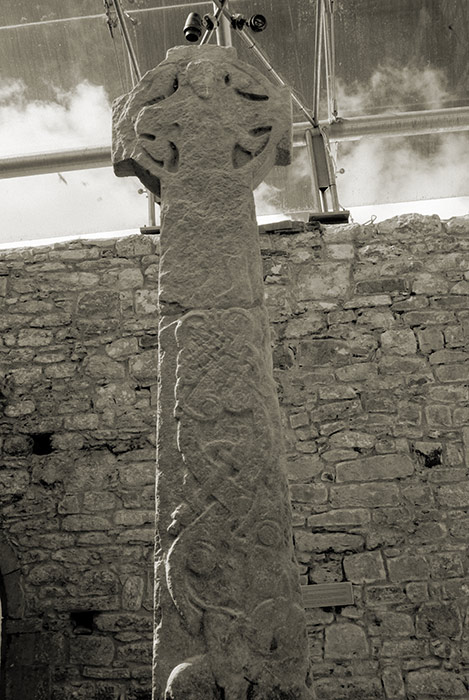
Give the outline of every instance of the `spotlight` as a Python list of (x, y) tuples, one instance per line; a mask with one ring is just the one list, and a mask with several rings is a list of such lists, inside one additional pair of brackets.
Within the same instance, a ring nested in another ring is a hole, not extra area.
[(203, 27), (202, 19), (200, 15), (195, 12), (191, 12), (188, 16), (185, 23), (183, 31), (186, 40), (190, 42), (195, 42), (199, 40), (201, 36)]
[(267, 22), (266, 17), (260, 14), (256, 14), (251, 16), (247, 23), (250, 29), (254, 32), (260, 32), (264, 30), (267, 26)]

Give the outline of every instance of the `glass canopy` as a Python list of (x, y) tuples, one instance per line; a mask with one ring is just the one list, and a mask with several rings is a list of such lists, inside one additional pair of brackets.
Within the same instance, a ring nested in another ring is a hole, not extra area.
[[(110, 106), (114, 98), (131, 89), (132, 80), (128, 57), (111, 0), (40, 0), (18, 0), (0, 5), (0, 156), (110, 144)], [(335, 82), (339, 118), (469, 106), (469, 51), (468, 47), (469, 3), (464, 0), (334, 0)], [(339, 143), (334, 153), (340, 203), (345, 207), (397, 201), (469, 196), (468, 131), (415, 137), (373, 138)], [(116, 180), (108, 168), (0, 181), (0, 200), (12, 203), (21, 202), (21, 215), (7, 214), (9, 240), (31, 237), (39, 229), (43, 236), (131, 227), (146, 224), (146, 206), (139, 182)], [(259, 12), (267, 17), (267, 29), (254, 39), (269, 56), (273, 65), (308, 109), (312, 106), (314, 89), (316, 0), (230, 0), (230, 10), (248, 16)], [(188, 12), (213, 13), (213, 2), (184, 2), (178, 0), (120, 0), (142, 73), (160, 63), (169, 47), (184, 43), (182, 29)], [(298, 147), (288, 172), (274, 173), (258, 192), (259, 212), (311, 210), (311, 187), (306, 149)], [(241, 58), (264, 70), (263, 66), (233, 31), (231, 36)], [(322, 89), (320, 119), (327, 119), (325, 87)], [(304, 114), (295, 109), (295, 121), (305, 122)], [(118, 210), (124, 201), (126, 210), (120, 217)]]

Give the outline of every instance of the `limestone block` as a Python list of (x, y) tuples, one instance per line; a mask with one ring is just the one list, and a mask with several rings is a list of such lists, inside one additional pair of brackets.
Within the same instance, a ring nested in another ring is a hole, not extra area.
[(323, 528), (332, 530), (347, 526), (363, 526), (370, 522), (370, 514), (368, 510), (364, 509), (339, 509), (308, 516), (307, 521), (308, 527), (316, 528)]
[(143, 283), (143, 275), (141, 271), (137, 269), (132, 268), (122, 270), (118, 274), (118, 280), (117, 285), (119, 290), (133, 289), (141, 287)]
[(380, 607), (384, 605), (395, 604), (401, 604), (406, 603), (406, 597), (402, 586), (394, 585), (369, 585), (366, 590), (366, 595), (367, 603), (372, 607)]
[(106, 666), (111, 664), (114, 656), (114, 646), (112, 640), (108, 637), (82, 636), (70, 639), (70, 663), (86, 664), (92, 666)]
[(344, 533), (330, 533), (326, 534), (320, 533), (312, 533), (300, 531), (295, 531), (295, 544), (299, 551), (308, 552), (325, 552), (329, 550), (337, 552), (360, 550), (363, 546), (363, 536)]
[(326, 253), (331, 259), (336, 260), (349, 260), (354, 258), (355, 253), (354, 246), (350, 244), (340, 243), (342, 244), (330, 244), (326, 246)]
[(325, 641), (325, 658), (340, 659), (340, 660), (351, 659), (367, 658), (369, 654), (368, 643), (363, 628), (358, 625), (350, 623), (343, 623), (339, 624), (333, 624), (326, 628)]
[(287, 461), (287, 472), (289, 481), (294, 482), (299, 482), (305, 484), (319, 475), (323, 468), (323, 464), (317, 455), (309, 455)]
[(463, 698), (466, 694), (466, 687), (464, 682), (460, 676), (451, 672), (437, 669), (426, 669), (422, 670), (409, 672), (407, 676), (408, 692), (413, 697), (428, 697), (437, 699), (447, 697), (459, 697)]
[(326, 503), (328, 494), (326, 486), (322, 484), (314, 484), (304, 483), (300, 484), (292, 483), (289, 488), (292, 500), (295, 502), (312, 504), (314, 505)]
[(414, 657), (422, 657), (426, 656), (426, 646), (425, 642), (413, 638), (409, 639), (401, 639), (395, 640), (383, 640), (381, 650), (381, 655), (384, 657), (388, 657), (395, 658), (399, 660)]
[(406, 581), (423, 579), (427, 579), (429, 576), (429, 569), (427, 560), (423, 556), (419, 555), (410, 554), (388, 559), (388, 568), (391, 581)]
[(304, 336), (308, 336), (321, 330), (325, 327), (326, 323), (325, 315), (321, 312), (309, 310), (302, 314), (287, 321), (285, 332), (285, 338), (299, 338)]
[(368, 583), (386, 579), (386, 573), (380, 552), (365, 552), (344, 557), (343, 565), (347, 579), (353, 583)]
[(425, 414), (427, 423), (430, 427), (441, 426), (450, 427), (452, 424), (451, 407), (443, 404), (432, 404), (425, 407)]
[(116, 244), (116, 251), (119, 257), (123, 257), (124, 258), (151, 255), (155, 252), (155, 243), (151, 236), (133, 235), (117, 240)]
[(121, 364), (103, 355), (95, 355), (88, 358), (87, 359), (84, 364), (85, 370), (89, 375), (103, 383), (107, 383), (106, 380), (124, 379), (125, 373), (125, 369)]
[(138, 351), (138, 340), (134, 337), (127, 337), (125, 338), (121, 338), (110, 343), (105, 348), (106, 352), (112, 359), (119, 360), (125, 359), (132, 355), (136, 354)]
[(429, 595), (428, 584), (424, 582), (411, 582), (406, 585), (406, 595), (412, 603), (420, 603), (428, 599)]
[(72, 416), (66, 417), (64, 421), (64, 426), (66, 430), (92, 430), (98, 427), (99, 421), (99, 415), (92, 413), (79, 413)]
[(158, 356), (156, 350), (147, 350), (134, 356), (129, 359), (129, 368), (130, 374), (142, 384), (147, 384), (156, 383), (158, 370), (157, 361)]
[(152, 289), (137, 289), (135, 293), (135, 309), (137, 314), (139, 315), (156, 314), (158, 307), (158, 294), (156, 290)]
[(133, 614), (132, 612), (118, 613), (105, 612), (96, 617), (96, 626), (98, 630), (106, 632), (120, 632), (130, 628), (141, 634), (151, 633), (153, 627), (151, 618)]
[(469, 427), (464, 427), (462, 432), (463, 434), (463, 442), (465, 455), (465, 459), (466, 467), (468, 467), (469, 469)]
[(323, 700), (353, 699), (354, 700), (384, 700), (384, 693), (381, 681), (378, 677), (356, 675), (352, 678), (343, 677), (321, 678), (316, 682), (316, 688), (318, 696)]
[(75, 374), (77, 370), (77, 365), (74, 363), (70, 363), (62, 362), (60, 363), (47, 365), (44, 370), (44, 373), (47, 378), (57, 379), (61, 379), (71, 377)]
[(345, 507), (366, 507), (371, 508), (396, 505), (400, 502), (398, 486), (393, 483), (387, 484), (376, 482), (364, 484), (354, 484), (334, 486), (331, 487), (330, 501), (333, 506), (338, 508)]
[(135, 510), (128, 509), (124, 510), (115, 511), (114, 518), (117, 525), (133, 526), (137, 526), (153, 522), (155, 518), (155, 514), (153, 510)]
[(335, 372), (336, 376), (339, 381), (363, 381), (372, 380), (376, 375), (378, 370), (375, 363), (361, 362), (343, 367), (337, 368)]
[(116, 661), (122, 663), (125, 661), (140, 664), (144, 664), (147, 666), (151, 666), (152, 652), (152, 643), (148, 641), (146, 642), (135, 642), (128, 644), (121, 644), (118, 649)]
[(414, 354), (417, 348), (416, 339), (414, 334), (411, 329), (404, 329), (400, 330), (386, 330), (381, 336), (381, 345), (384, 351), (395, 354), (402, 355)]
[[(115, 508), (117, 500), (115, 494), (108, 491), (91, 491), (83, 495), (83, 510), (89, 512), (97, 512), (105, 510), (111, 510)], [(76, 499), (76, 496), (72, 497)]]
[(428, 353), (434, 350), (442, 349), (444, 344), (444, 339), (442, 331), (437, 328), (430, 327), (425, 329), (419, 330), (417, 333), (418, 341), (420, 350), (424, 353)]
[(120, 482), (126, 487), (140, 487), (145, 485), (154, 483), (155, 475), (155, 466), (153, 462), (136, 462), (138, 463), (123, 464), (119, 464), (118, 469)]
[(458, 235), (467, 236), (469, 232), (469, 215), (460, 216), (454, 217), (445, 222), (446, 228), (449, 235)]
[(332, 434), (330, 440), (330, 445), (336, 447), (342, 447), (366, 449), (371, 448), (376, 444), (376, 437), (371, 434), (358, 431), (348, 430), (344, 430)]
[(14, 417), (18, 417), (33, 414), (36, 408), (35, 404), (32, 400), (26, 399), (22, 401), (10, 403), (5, 407), (4, 412), (6, 416), (16, 418)]
[(114, 316), (119, 315), (120, 306), (119, 301), (119, 295), (117, 292), (101, 289), (84, 293), (79, 296), (77, 307), (77, 314), (84, 316)]
[(421, 239), (437, 237), (445, 234), (444, 226), (437, 215), (423, 215), (415, 213), (409, 213), (396, 216), (386, 220), (377, 224), (378, 233), (381, 235), (389, 236), (391, 240), (409, 237)]
[(412, 285), (412, 292), (415, 294), (439, 294), (448, 292), (449, 288), (449, 283), (444, 277), (429, 273), (420, 273), (415, 276)]
[(391, 297), (387, 294), (380, 294), (376, 295), (367, 295), (357, 296), (348, 301), (345, 302), (343, 306), (344, 309), (364, 308), (382, 306), (387, 306), (391, 305), (392, 301)]
[(0, 472), (0, 492), (5, 495), (22, 495), (26, 490), (30, 482), (30, 477), (27, 471), (22, 469), (2, 469)]
[(462, 362), (466, 362), (469, 358), (469, 354), (461, 351), (445, 349), (442, 349), (432, 353), (429, 358), (430, 365), (439, 364), (448, 364)]
[(444, 382), (452, 382), (454, 381), (467, 382), (469, 369), (469, 363), (465, 363), (463, 364), (441, 365), (435, 367), (435, 374), (438, 380)]
[(334, 365), (346, 363), (350, 354), (349, 350), (346, 343), (339, 340), (324, 340), (320, 339), (316, 340), (308, 340), (300, 341), (298, 352), (298, 361), (300, 366), (308, 368), (317, 365), (324, 365), (330, 363)]
[(311, 265), (299, 267), (297, 274), (297, 291), (298, 299), (302, 301), (329, 298), (346, 298), (350, 287), (350, 264), (344, 263), (330, 262), (312, 268)]
[(452, 286), (449, 290), (451, 294), (468, 295), (469, 295), (469, 281), (467, 280), (463, 280)]
[(342, 462), (336, 466), (336, 474), (338, 482), (349, 481), (374, 481), (382, 479), (389, 479), (404, 478), (410, 476), (414, 473), (414, 466), (412, 461), (408, 455), (402, 454), (387, 454), (357, 459), (350, 461)]
[(369, 627), (369, 633), (372, 635), (377, 635), (385, 637), (409, 637), (414, 635), (415, 631), (413, 617), (406, 613), (396, 612), (392, 612), (377, 610), (374, 614), (373, 618)]
[(124, 610), (136, 611), (141, 608), (144, 590), (144, 579), (140, 576), (128, 576), (124, 583), (122, 593), (122, 606)]
[(64, 518), (62, 524), (63, 529), (67, 531), (81, 531), (108, 530), (111, 526), (110, 522), (105, 518), (100, 516), (82, 515), (69, 515)]
[(455, 577), (464, 576), (464, 567), (460, 552), (441, 552), (430, 555), (429, 559), (430, 563), (430, 570), (432, 578), (439, 579), (443, 579)]
[(433, 638), (446, 637), (452, 639), (458, 638), (462, 630), (462, 624), (460, 612), (456, 604), (450, 603), (436, 603), (431, 602), (422, 604), (417, 613), (416, 620), (416, 633), (418, 637), (429, 637)]
[(399, 667), (395, 666), (388, 666), (383, 669), (382, 674), (382, 679), (386, 694), (386, 698), (390, 700), (401, 698), (405, 698), (406, 693), (402, 673)]
[(19, 330), (17, 342), (19, 346), (31, 346), (38, 347), (48, 345), (53, 341), (53, 333), (49, 330), (27, 328)]
[(463, 481), (459, 483), (443, 485), (438, 488), (438, 500), (441, 505), (453, 508), (461, 508), (469, 506), (469, 481)]
[(73, 493), (80, 491), (96, 491), (112, 484), (116, 476), (116, 459), (109, 450), (104, 449), (100, 450), (92, 450), (88, 451), (84, 454), (78, 451), (78, 457), (71, 463), (63, 464), (63, 457), (60, 458), (64, 467), (63, 472), (63, 480), (66, 492)]

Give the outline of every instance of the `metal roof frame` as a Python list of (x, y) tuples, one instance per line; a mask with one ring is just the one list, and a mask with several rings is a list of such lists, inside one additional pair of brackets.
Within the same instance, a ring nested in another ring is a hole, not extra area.
[[(332, 142), (350, 141), (373, 137), (378, 138), (413, 136), (428, 134), (469, 131), (469, 106), (434, 110), (407, 112), (394, 114), (370, 115), (346, 118), (340, 118), (331, 124), (327, 121), (320, 121), (318, 127), (325, 131)], [(10, 178), (104, 167), (111, 167), (111, 148), (108, 143), (91, 147), (7, 156), (0, 158), (0, 178)], [(310, 122), (300, 122), (293, 125), (294, 143), (297, 147), (305, 145), (305, 132), (311, 128)]]

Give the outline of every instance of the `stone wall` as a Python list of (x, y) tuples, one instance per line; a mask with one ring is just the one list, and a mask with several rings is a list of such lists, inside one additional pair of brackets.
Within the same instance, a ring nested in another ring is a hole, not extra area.
[[(301, 227), (262, 233), (261, 242), (273, 339), (275, 372), (284, 416), (298, 558), (303, 585), (349, 581), (354, 585), (354, 606), (307, 609), (318, 700), (427, 700), (467, 698), (469, 683), (468, 575), (469, 479), (469, 216), (442, 223), (438, 218), (409, 215), (375, 225), (329, 226), (321, 230)], [(8, 700), (112, 700), (149, 699), (151, 642), (151, 578), (156, 380), (156, 238), (137, 236), (118, 240), (86, 240), (2, 253), (0, 260), (2, 394), (0, 491), (2, 526), (0, 564), (6, 600), (5, 674)]]
[(22, 600), (12, 608), (7, 589), (6, 656), (6, 700), (70, 700), (146, 699), (150, 697), (152, 618), (152, 562), (155, 449), (157, 256), (152, 238), (137, 236), (118, 240), (76, 242), (4, 253), (0, 257), (2, 393), (0, 492), (3, 536), (20, 563), (11, 573), (3, 571), (3, 552), (0, 548), (0, 569), (6, 580), (15, 574), (21, 587)]

